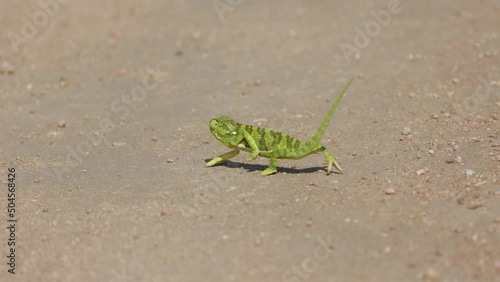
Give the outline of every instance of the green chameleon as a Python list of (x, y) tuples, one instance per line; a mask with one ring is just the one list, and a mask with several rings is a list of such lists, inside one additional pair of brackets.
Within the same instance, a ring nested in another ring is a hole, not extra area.
[(210, 130), (217, 140), (233, 150), (216, 157), (206, 163), (207, 168), (238, 155), (240, 150), (246, 151), (251, 153), (248, 159), (250, 161), (254, 159), (258, 156), (270, 158), (270, 165), (261, 173), (263, 176), (273, 174), (277, 172), (277, 159), (299, 159), (318, 152), (323, 152), (328, 162), (328, 166), (327, 175), (332, 171), (332, 165), (341, 172), (343, 171), (333, 156), (324, 146), (319, 143), (342, 97), (354, 78), (352, 76), (338, 95), (320, 126), (311, 140), (305, 142), (286, 134), (255, 126), (241, 124), (226, 116), (222, 116), (217, 119), (212, 119), (209, 124)]

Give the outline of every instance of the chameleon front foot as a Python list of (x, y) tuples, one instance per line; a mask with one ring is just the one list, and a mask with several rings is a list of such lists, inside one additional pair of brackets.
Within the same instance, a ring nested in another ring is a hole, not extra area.
[(260, 174), (263, 176), (265, 176), (273, 174), (277, 172), (277, 168), (276, 167), (277, 163), (277, 159), (273, 158), (272, 158), (270, 162), (270, 165)]
[(210, 167), (220, 163), (224, 161), (237, 155), (238, 155), (239, 151), (240, 150), (236, 149), (235, 150), (228, 152), (216, 157), (210, 161), (206, 163), (206, 167)]

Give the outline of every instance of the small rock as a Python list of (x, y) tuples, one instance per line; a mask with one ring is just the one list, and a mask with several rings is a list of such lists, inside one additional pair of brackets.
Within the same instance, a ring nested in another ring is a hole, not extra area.
[(466, 169), (465, 171), (465, 175), (468, 176), (470, 176), (474, 175), (475, 172), (471, 169)]
[(457, 159), (452, 156), (454, 155), (449, 155), (445, 160), (446, 163), (450, 164), (455, 162), (456, 160)]
[(197, 40), (199, 40), (201, 38), (201, 34), (198, 32), (194, 32), (192, 35), (192, 39)]
[(14, 74), (15, 71), (15, 67), (10, 63), (4, 60), (0, 66), (0, 74), (7, 75), (5, 74), (10, 75)]
[(264, 118), (258, 118), (254, 120), (253, 123), (259, 125), (259, 126), (263, 124), (263, 123), (267, 123), (268, 121), (268, 119)]
[(384, 190), (384, 193), (388, 195), (395, 195), (395, 190), (392, 188), (388, 188)]
[(60, 89), (61, 88), (65, 88), (68, 84), (67, 80), (63, 77), (60, 77), (59, 82)]
[(402, 134), (403, 135), (410, 135), (411, 133), (411, 129), (409, 127), (405, 127), (402, 131), (401, 135)]
[(476, 209), (482, 206), (483, 205), (483, 201), (479, 199), (474, 199), (476, 200), (473, 200), (469, 203), (468, 208), (469, 209)]
[(432, 268), (429, 268), (429, 269), (425, 271), (422, 278), (426, 281), (439, 281), (440, 277), (440, 275), (438, 271)]
[(310, 219), (306, 221), (305, 225), (306, 227), (310, 227), (314, 224), (313, 223), (312, 219)]
[(58, 127), (61, 128), (65, 128), (67, 124), (65, 120), (62, 120), (58, 122)]
[(173, 163), (174, 161), (174, 160), (169, 158), (168, 160), (167, 158), (167, 163)]
[(170, 209), (166, 208), (164, 209), (159, 213), (163, 216), (167, 216), (172, 214), (172, 211)]
[(429, 150), (429, 154), (433, 155), (434, 153), (435, 155), (435, 151), (431, 149)]
[(417, 176), (418, 175), (422, 175), (426, 172), (425, 169), (420, 169), (416, 171)]

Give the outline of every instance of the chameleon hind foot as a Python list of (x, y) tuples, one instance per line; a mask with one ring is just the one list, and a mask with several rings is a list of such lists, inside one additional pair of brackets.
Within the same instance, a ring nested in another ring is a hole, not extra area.
[(332, 166), (334, 166), (342, 175), (343, 171), (342, 169), (333, 156), (328, 150), (324, 149), (323, 152), (328, 161), (328, 165), (327, 174), (331, 174)]
[(273, 174), (277, 172), (277, 168), (276, 167), (277, 163), (277, 159), (272, 157), (269, 166), (260, 174), (263, 176), (265, 176)]

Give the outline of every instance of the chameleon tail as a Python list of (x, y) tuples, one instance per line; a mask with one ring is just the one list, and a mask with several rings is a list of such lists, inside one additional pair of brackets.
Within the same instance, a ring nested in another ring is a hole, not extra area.
[(355, 76), (351, 77), (347, 83), (340, 92), (330, 108), (328, 113), (324, 119), (316, 133), (308, 143), (314, 147), (314, 146), (319, 145), (322, 138), (337, 107), (341, 99), (354, 78), (354, 77)]

